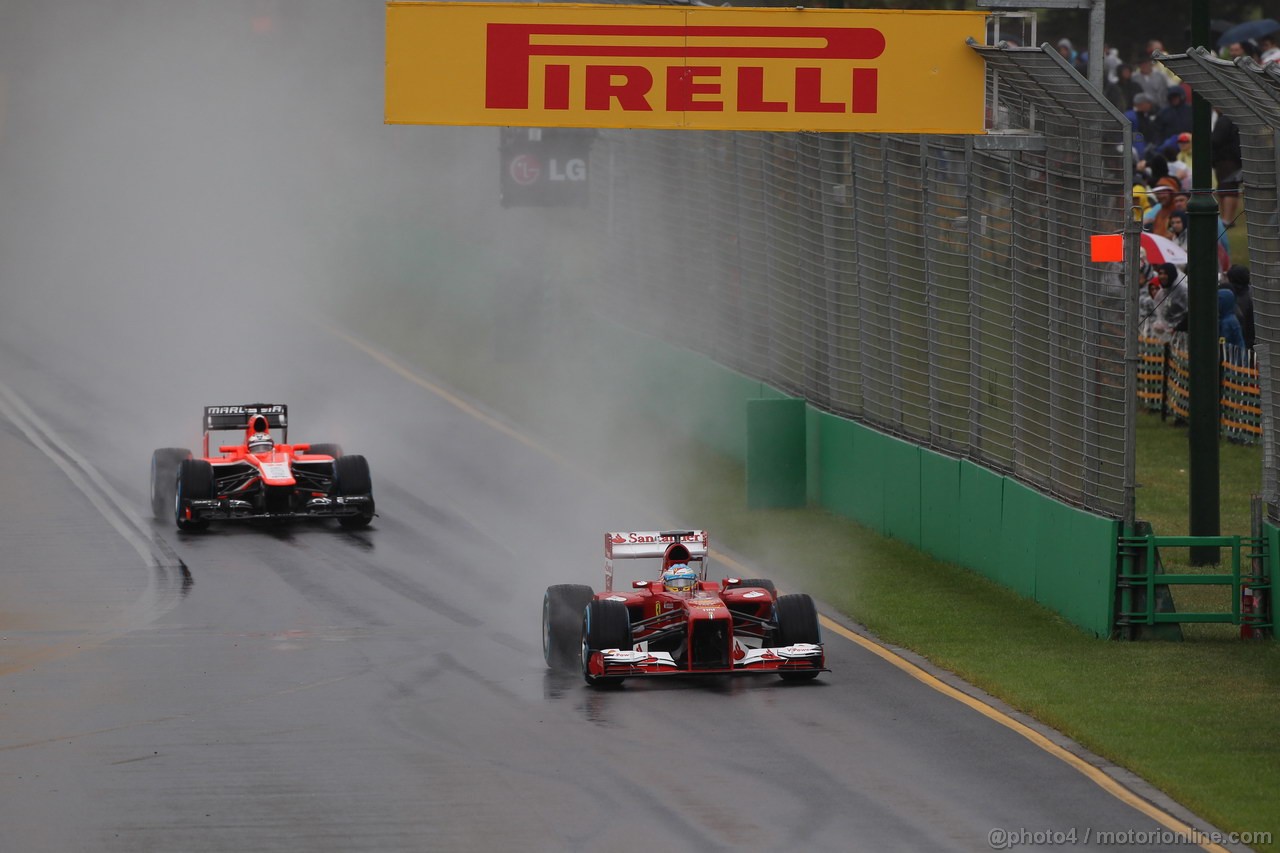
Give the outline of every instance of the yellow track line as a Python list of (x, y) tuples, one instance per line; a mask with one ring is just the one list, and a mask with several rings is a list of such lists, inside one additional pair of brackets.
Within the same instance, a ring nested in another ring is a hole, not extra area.
[[(858, 645), (929, 687), (963, 704), (1025, 738), (1035, 745), (1078, 771), (1111, 795), (1173, 831), (1189, 838), (1206, 834), (1190, 826), (1139, 796), (1095, 766), (1049, 739), (1038, 731), (980, 700), (946, 683), (917, 665), (876, 642), (848, 629), (825, 616), (820, 615), (819, 619), (824, 628), (834, 632)], [(726, 554), (712, 549), (716, 558), (735, 569), (743, 576), (751, 574), (751, 570)], [(1206, 841), (1198, 846), (1211, 853), (1230, 853), (1225, 847)]]
[[(1049, 739), (1036, 730), (981, 701), (947, 684), (918, 666), (877, 643), (842, 626), (825, 616), (819, 616), (823, 627), (848, 639), (886, 661), (931, 688), (965, 705), (1022, 736), (1038, 747), (1072, 767), (1117, 799), (1146, 815), (1167, 828), (1188, 838), (1206, 834), (1186, 824), (1139, 796), (1095, 766)], [(1207, 841), (1198, 846), (1212, 853), (1229, 853), (1225, 847)]]
[[(965, 705), (1022, 736), (1038, 747), (1074, 768), (1111, 795), (1168, 828), (1189, 838), (1204, 833), (1184, 823), (1131, 791), (1098, 768), (1050, 740), (1042, 734), (993, 707), (947, 684), (918, 666), (881, 645), (846, 628), (824, 616), (819, 616), (822, 625), (886, 661), (927, 686)], [(412, 383), (450, 403), (460, 410), (524, 445), (570, 468), (576, 467), (566, 459), (509, 426), (490, 416), (441, 386), (421, 377), (392, 358), (334, 327), (323, 325), (326, 330)], [(751, 570), (723, 552), (712, 548), (711, 554), (744, 576), (751, 575)], [(1212, 853), (1231, 853), (1226, 848), (1212, 843), (1201, 843), (1201, 848)]]

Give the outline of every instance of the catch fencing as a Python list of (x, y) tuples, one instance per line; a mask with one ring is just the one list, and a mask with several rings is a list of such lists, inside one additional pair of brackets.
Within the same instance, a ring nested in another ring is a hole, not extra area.
[(1256, 332), (1263, 429), (1263, 494), (1270, 520), (1280, 523), (1280, 446), (1275, 427), (1280, 411), (1280, 402), (1273, 386), (1275, 368), (1273, 343), (1280, 338), (1280, 293), (1276, 286), (1280, 279), (1280, 196), (1277, 191), (1277, 173), (1280, 151), (1277, 134), (1280, 129), (1280, 66), (1262, 66), (1247, 57), (1231, 63), (1219, 59), (1200, 47), (1178, 56), (1161, 57), (1164, 63), (1236, 124), (1240, 133), (1245, 179), (1243, 206), (1247, 229)]
[[(593, 200), (597, 243), (607, 254), (606, 288), (610, 315), (829, 411), (945, 454), (1006, 474), (1048, 495), (1113, 519), (1132, 520), (1134, 376), (1125, 359), (1136, 360), (1136, 299), (1124, 283), (1135, 280), (1136, 248), (1124, 263), (1091, 263), (1090, 235), (1134, 231), (1128, 211), (1132, 165), (1128, 123), (1050, 48), (972, 45), (987, 62), (989, 133), (983, 136), (644, 131), (605, 131), (593, 149)], [(672, 377), (673, 404), (678, 404), (680, 377)]]

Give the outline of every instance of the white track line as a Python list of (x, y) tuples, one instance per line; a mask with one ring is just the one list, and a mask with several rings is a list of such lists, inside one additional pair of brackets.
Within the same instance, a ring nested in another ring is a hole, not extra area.
[[(185, 574), (186, 566), (164, 543), (156, 541), (145, 522), (129, 509), (129, 503), (86, 459), (74, 450), (8, 386), (0, 381), (0, 414), (17, 427), (28, 440), (54, 463), (94, 506), (117, 533), (137, 552), (145, 566), (154, 570), (181, 569)], [(159, 571), (150, 571), (147, 576), (147, 584), (138, 600), (101, 632), (89, 632), (103, 639), (121, 629), (158, 615), (168, 596), (161, 588)]]

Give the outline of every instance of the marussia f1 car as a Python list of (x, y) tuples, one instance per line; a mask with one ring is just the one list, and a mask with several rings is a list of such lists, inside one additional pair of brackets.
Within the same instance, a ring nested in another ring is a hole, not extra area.
[[(708, 535), (704, 530), (605, 533), (605, 591), (596, 593), (586, 585), (564, 584), (550, 586), (544, 596), (542, 626), (544, 656), (551, 669), (580, 669), (588, 685), (614, 685), (626, 678), (721, 674), (777, 674), (786, 680), (810, 680), (826, 669), (817, 613), (812, 598), (805, 594), (778, 595), (772, 580), (727, 577), (718, 582), (707, 580)], [(613, 590), (614, 559), (661, 558), (660, 579), (633, 581), (631, 591)]]
[[(211, 520), (322, 518), (336, 517), (343, 528), (367, 527), (375, 513), (369, 466), (363, 455), (346, 455), (337, 444), (288, 444), (287, 405), (262, 403), (204, 407), (203, 458), (195, 458), (187, 448), (161, 448), (153, 452), (151, 467), (151, 506), (157, 520), (171, 514), (180, 530), (204, 530)], [(244, 436), (239, 444), (217, 446), (218, 456), (210, 456), (210, 433), (238, 431)], [(270, 430), (281, 430), (282, 443), (276, 444)]]

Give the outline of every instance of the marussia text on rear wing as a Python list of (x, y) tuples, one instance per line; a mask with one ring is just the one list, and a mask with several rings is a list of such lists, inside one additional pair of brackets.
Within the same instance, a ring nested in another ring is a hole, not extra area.
[(287, 429), (287, 405), (281, 404), (253, 403), (238, 405), (206, 406), (204, 410), (204, 432), (242, 430), (248, 427), (253, 416), (260, 415), (266, 417), (270, 429)]

